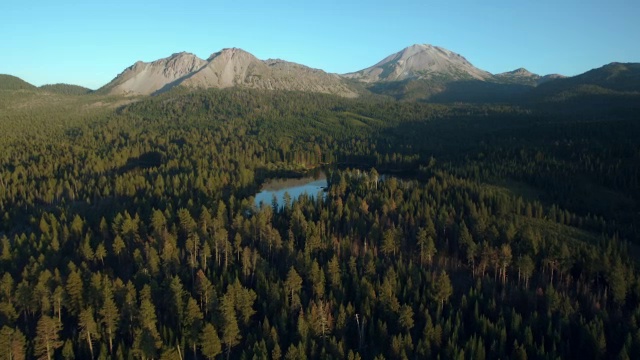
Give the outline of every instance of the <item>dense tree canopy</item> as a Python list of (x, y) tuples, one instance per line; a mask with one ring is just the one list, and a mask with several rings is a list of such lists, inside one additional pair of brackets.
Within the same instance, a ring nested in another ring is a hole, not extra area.
[[(49, 103), (36, 93), (0, 92), (0, 139), (5, 146), (0, 155), (0, 345), (7, 358), (221, 358), (461, 358), (637, 358), (640, 354), (640, 283), (637, 270), (640, 187), (640, 129), (633, 113), (613, 108), (593, 115), (571, 108), (526, 108), (498, 105), (437, 105), (372, 99), (350, 100), (315, 94), (232, 90), (177, 91), (114, 107), (88, 105), (100, 101), (110, 105), (119, 101), (90, 95), (48, 95), (62, 100)], [(329, 186), (324, 196), (291, 198), (282, 206), (256, 206), (252, 198), (266, 178), (298, 176), (315, 167), (325, 169)]]

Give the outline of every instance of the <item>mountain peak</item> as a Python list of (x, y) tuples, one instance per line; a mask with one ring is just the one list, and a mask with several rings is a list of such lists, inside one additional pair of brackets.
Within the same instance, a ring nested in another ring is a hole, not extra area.
[(436, 46), (429, 44), (415, 44), (405, 48), (399, 52), (405, 56), (415, 56), (421, 54), (428, 56), (432, 56), (437, 54), (441, 56), (456, 56), (461, 57), (460, 55), (452, 52), (444, 48)]
[(427, 44), (415, 44), (389, 56), (372, 66), (354, 73), (347, 74), (343, 76), (366, 82), (393, 81), (400, 81), (410, 79), (433, 79), (433, 78), (454, 80), (471, 79), (476, 79), (480, 80), (490, 78), (491, 74), (475, 67), (462, 56), (444, 48)]
[(402, 50), (405, 51), (423, 51), (429, 49), (435, 48), (436, 47), (430, 44), (413, 44)]
[(406, 57), (415, 56), (419, 54), (435, 50), (437, 48), (429, 44), (414, 44), (403, 49), (399, 52), (396, 54), (400, 54), (403, 56), (401, 57)]
[(207, 61), (211, 61), (216, 58), (221, 57), (226, 58), (224, 59), (229, 59), (233, 57), (241, 56), (246, 57), (255, 58), (255, 56), (248, 52), (240, 48), (233, 47), (231, 48), (224, 48), (221, 50), (210, 55)]
[[(174, 59), (178, 59), (189, 58), (189, 59), (193, 58), (197, 58), (197, 56), (193, 54), (188, 52), (183, 51), (181, 52), (173, 53), (172, 55), (165, 59), (171, 60)], [(164, 60), (162, 59), (161, 59), (159, 60)]]
[(540, 75), (533, 73), (522, 67), (519, 68), (514, 70), (496, 74), (497, 77), (506, 78), (515, 78), (513, 77), (522, 78), (533, 78), (537, 79), (540, 78)]
[(538, 75), (533, 73), (522, 67), (515, 70), (506, 73), (509, 74), (519, 76), (533, 76)]

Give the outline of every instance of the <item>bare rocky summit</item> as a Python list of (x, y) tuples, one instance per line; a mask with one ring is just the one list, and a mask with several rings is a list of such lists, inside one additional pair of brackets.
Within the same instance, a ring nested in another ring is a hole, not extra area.
[(439, 47), (426, 44), (415, 44), (385, 58), (373, 66), (356, 72), (343, 75), (344, 77), (361, 81), (366, 83), (400, 81), (412, 79), (432, 79), (440, 81), (445, 80), (451, 81), (472, 79), (479, 80), (491, 79), (492, 75), (486, 71), (476, 68), (462, 56), (449, 50)]
[(149, 63), (139, 62), (128, 68), (102, 89), (113, 94), (138, 95), (146, 95), (159, 93), (180, 85), (193, 88), (225, 88), (234, 86), (270, 90), (289, 90), (328, 93), (346, 97), (355, 97), (359, 94), (337, 75), (314, 69), (301, 65), (280, 60), (260, 60), (242, 49), (230, 48), (214, 53), (205, 61), (192, 54), (184, 53), (175, 54), (168, 58)]

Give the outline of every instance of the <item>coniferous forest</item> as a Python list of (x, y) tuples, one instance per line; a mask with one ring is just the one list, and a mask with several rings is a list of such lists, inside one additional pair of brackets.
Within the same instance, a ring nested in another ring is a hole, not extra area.
[[(493, 104), (403, 102), (375, 96), (353, 99), (298, 92), (229, 89), (189, 91), (179, 88), (158, 96), (130, 99), (84, 93), (76, 88), (62, 87), (57, 93), (30, 89), (0, 90), (0, 358), (5, 359), (525, 359), (636, 359), (640, 357), (640, 127), (637, 95), (569, 96), (567, 101)], [(255, 205), (254, 196), (268, 179), (303, 175), (317, 168), (327, 173), (327, 192), (290, 200), (283, 204)]]

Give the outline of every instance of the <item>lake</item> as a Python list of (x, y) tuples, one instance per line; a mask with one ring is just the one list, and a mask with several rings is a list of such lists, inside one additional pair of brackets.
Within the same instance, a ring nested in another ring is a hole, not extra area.
[(320, 192), (325, 190), (327, 186), (326, 173), (320, 172), (313, 176), (299, 178), (277, 179), (271, 179), (264, 183), (259, 193), (255, 195), (255, 204), (259, 207), (261, 203), (271, 207), (273, 196), (275, 195), (279, 207), (284, 206), (284, 194), (288, 193), (292, 201), (296, 200), (300, 195), (305, 194), (314, 197)]

